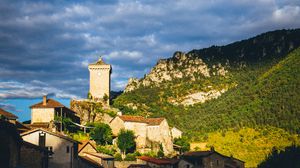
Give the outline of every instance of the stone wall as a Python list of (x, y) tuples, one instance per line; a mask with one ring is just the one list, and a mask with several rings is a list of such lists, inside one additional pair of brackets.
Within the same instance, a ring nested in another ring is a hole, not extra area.
[(49, 122), (54, 120), (54, 108), (32, 108), (31, 111), (31, 123), (45, 122)]
[(44, 152), (37, 149), (31, 148), (24, 145), (22, 145), (20, 152), (20, 165), (25, 168), (46, 168), (46, 164), (47, 165), (49, 164), (46, 162), (46, 158), (44, 158)]

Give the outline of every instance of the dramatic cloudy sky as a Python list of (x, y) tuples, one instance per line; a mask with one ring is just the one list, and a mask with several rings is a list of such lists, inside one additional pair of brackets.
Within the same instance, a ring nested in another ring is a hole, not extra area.
[(158, 59), (170, 57), (176, 50), (185, 51), (216, 45), (221, 45), (253, 36), (263, 32), (278, 29), (300, 27), (300, 0), (142, 0), (138, 1), (120, 0), (76, 1), (65, 1), (61, 0), (51, 1), (42, 0), (38, 1), (29, 1), (0, 0), (0, 106), (10, 108), (9, 100), (15, 99), (38, 98), (45, 94), (53, 95), (58, 98), (85, 97), (88, 90), (88, 63), (96, 61), (101, 54), (104, 60), (113, 65), (112, 84), (112, 90), (122, 90), (126, 84), (129, 77), (142, 77), (156, 63)]

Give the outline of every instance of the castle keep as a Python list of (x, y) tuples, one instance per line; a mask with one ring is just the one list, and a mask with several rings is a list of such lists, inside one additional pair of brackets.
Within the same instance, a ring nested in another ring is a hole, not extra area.
[(89, 92), (94, 100), (96, 101), (102, 99), (106, 97), (107, 98), (107, 102), (109, 103), (110, 93), (110, 78), (111, 72), (112, 70), (111, 65), (107, 64), (103, 61), (101, 57), (100, 57), (98, 61), (95, 63), (89, 64), (88, 68), (90, 73), (90, 87)]

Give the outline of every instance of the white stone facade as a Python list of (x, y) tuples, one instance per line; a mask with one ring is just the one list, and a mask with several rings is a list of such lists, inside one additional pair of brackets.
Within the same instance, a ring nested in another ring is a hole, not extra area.
[(174, 152), (172, 138), (170, 128), (168, 124), (166, 119), (162, 119), (160, 122), (152, 123), (145, 119), (145, 121), (127, 121), (121, 118), (123, 116), (117, 116), (110, 122), (110, 126), (114, 135), (118, 135), (118, 134), (121, 129), (132, 130), (134, 133), (136, 137), (136, 144), (137, 150), (142, 152), (149, 151), (149, 149), (153, 148), (153, 144), (159, 145), (160, 144), (162, 145), (165, 155), (168, 155), (173, 153)]

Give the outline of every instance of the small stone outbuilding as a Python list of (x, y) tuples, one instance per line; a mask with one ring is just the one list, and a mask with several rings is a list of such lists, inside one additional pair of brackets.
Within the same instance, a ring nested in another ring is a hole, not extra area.
[[(117, 136), (121, 129), (129, 130), (133, 131), (136, 137), (136, 144), (137, 150), (141, 152), (142, 153), (152, 150), (159, 150), (159, 146), (162, 145), (165, 156), (166, 155), (172, 154), (174, 152), (173, 147), (172, 135), (171, 134), (170, 128), (166, 119), (164, 118), (147, 118), (140, 116), (121, 115), (123, 116), (117, 116), (110, 122), (110, 126), (114, 135)], [(150, 149), (154, 147), (156, 148), (154, 149)]]
[(226, 156), (219, 153), (213, 150), (209, 151), (202, 151), (188, 152), (182, 155), (178, 164), (178, 167), (189, 168), (215, 168), (244, 168), (244, 162), (235, 158)]

